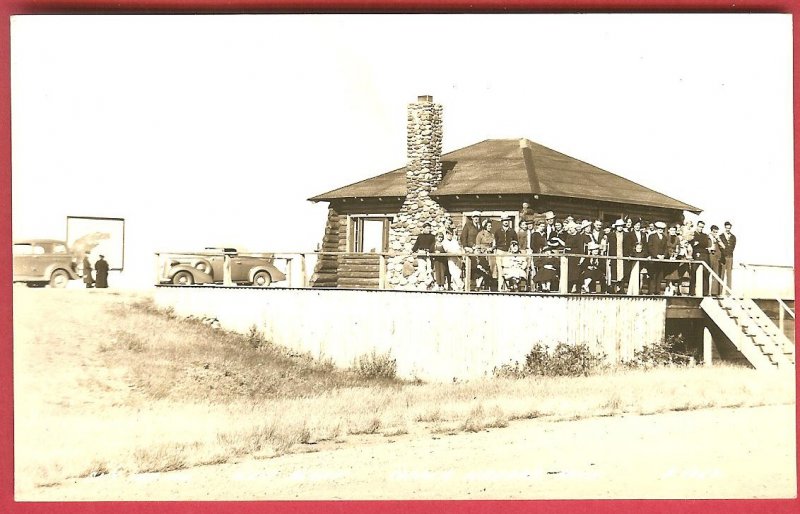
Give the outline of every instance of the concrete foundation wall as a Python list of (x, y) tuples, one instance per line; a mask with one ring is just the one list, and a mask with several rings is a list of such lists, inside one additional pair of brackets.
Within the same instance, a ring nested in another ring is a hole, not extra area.
[(246, 334), (253, 325), (271, 342), (319, 357), (332, 359), (337, 366), (348, 367), (360, 356), (375, 351), (380, 354), (389, 353), (397, 359), (398, 373), (401, 377), (438, 381), (475, 378), (491, 374), (493, 368), (514, 361), (522, 361), (534, 344), (586, 343), (595, 351), (605, 353), (612, 362), (632, 357), (634, 350), (663, 339), (665, 327), (666, 300), (661, 298), (580, 297), (408, 292), (395, 291), (231, 288), (202, 286), (184, 287), (158, 287), (154, 296), (159, 307), (172, 307), (177, 315), (216, 317), (223, 328)]

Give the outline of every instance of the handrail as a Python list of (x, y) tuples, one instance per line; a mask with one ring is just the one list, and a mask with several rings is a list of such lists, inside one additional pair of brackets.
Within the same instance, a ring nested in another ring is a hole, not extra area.
[(699, 261), (693, 261), (689, 259), (659, 259), (617, 256), (570, 253), (526, 253), (522, 252), (515, 254), (508, 252), (462, 252), (458, 253), (436, 252), (352, 252), (330, 251), (282, 252), (253, 252), (230, 254), (225, 254), (221, 252), (172, 252), (158, 251), (154, 255), (203, 256), (219, 256), (226, 255), (246, 257), (266, 257), (285, 258), (284, 255), (350, 256), (401, 257), (465, 257), (486, 256), (506, 258), (511, 256), (532, 257), (572, 257), (593, 258), (609, 260), (657, 262), (687, 264)]
[[(727, 296), (735, 300), (740, 298), (743, 300), (749, 300), (746, 295), (734, 295), (732, 290), (728, 287), (719, 275), (704, 261), (700, 261), (709, 273), (710, 278), (717, 281), (721, 287), (721, 292), (727, 293)], [(749, 309), (745, 309), (744, 306), (739, 304), (739, 302), (734, 301), (733, 304), (738, 310), (748, 318), (757, 326), (759, 326), (759, 319)], [(769, 333), (762, 329), (762, 331), (775, 346), (778, 352), (783, 353), (783, 349), (781, 343), (773, 338)], [(783, 329), (782, 316), (779, 326), (782, 335), (783, 333)]]
[(771, 268), (784, 269), (794, 269), (794, 266), (790, 265), (777, 265), (771, 264), (749, 263), (739, 263), (739, 266), (746, 268), (755, 267)]
[[(778, 311), (779, 317), (778, 328), (784, 333), (785, 317), (787, 313), (792, 319), (795, 319), (795, 312), (789, 308), (781, 298), (771, 298), (776, 301), (779, 307)], [(787, 268), (794, 269), (790, 266), (776, 266), (752, 264), (743, 263), (739, 263), (739, 266), (743, 269), (755, 273), (756, 271), (754, 268), (758, 266), (776, 268)]]

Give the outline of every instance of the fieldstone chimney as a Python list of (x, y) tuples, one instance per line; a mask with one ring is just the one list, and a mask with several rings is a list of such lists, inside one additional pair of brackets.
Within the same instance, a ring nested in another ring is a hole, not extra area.
[[(442, 178), (441, 154), (442, 150), (442, 105), (434, 104), (432, 96), (419, 96), (417, 102), (408, 105), (406, 185), (407, 190), (406, 197), (397, 216), (390, 225), (389, 246), (391, 251), (402, 253), (410, 252), (417, 237), (422, 231), (422, 226), (426, 221), (432, 224), (433, 234), (444, 229), (446, 220), (444, 209), (429, 196), (438, 186)], [(419, 276), (415, 257), (391, 257), (387, 263), (387, 277), (390, 287), (406, 289), (425, 289), (426, 285), (425, 277)], [(403, 266), (407, 262), (414, 266), (413, 274), (409, 265)]]

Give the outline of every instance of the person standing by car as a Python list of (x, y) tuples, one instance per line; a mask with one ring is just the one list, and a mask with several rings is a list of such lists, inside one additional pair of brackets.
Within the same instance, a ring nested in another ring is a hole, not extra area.
[(82, 271), (83, 281), (86, 288), (94, 288), (94, 280), (92, 276), (92, 267), (89, 258), (88, 253), (84, 253), (82, 263)]
[(107, 280), (109, 267), (108, 262), (104, 259), (104, 255), (100, 254), (98, 260), (95, 264), (96, 280), (95, 288), (107, 288), (108, 284)]

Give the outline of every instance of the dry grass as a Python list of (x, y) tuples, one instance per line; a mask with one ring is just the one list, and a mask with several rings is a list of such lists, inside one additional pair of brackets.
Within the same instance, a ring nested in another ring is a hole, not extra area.
[(490, 379), (451, 384), (414, 384), (380, 378), (366, 378), (302, 356), (295, 356), (268, 342), (215, 329), (199, 321), (176, 319), (153, 309), (145, 298), (74, 290), (15, 290), (15, 397), (16, 475), (18, 488), (53, 485), (69, 477), (95, 476), (112, 473), (157, 472), (248, 458), (269, 458), (295, 451), (376, 437), (410, 437), (480, 431), (507, 426), (513, 420), (538, 418), (560, 420), (627, 413), (642, 414), (713, 407), (735, 407), (794, 402), (794, 384), (779, 377), (734, 367), (618, 371), (598, 376), (567, 378)]

